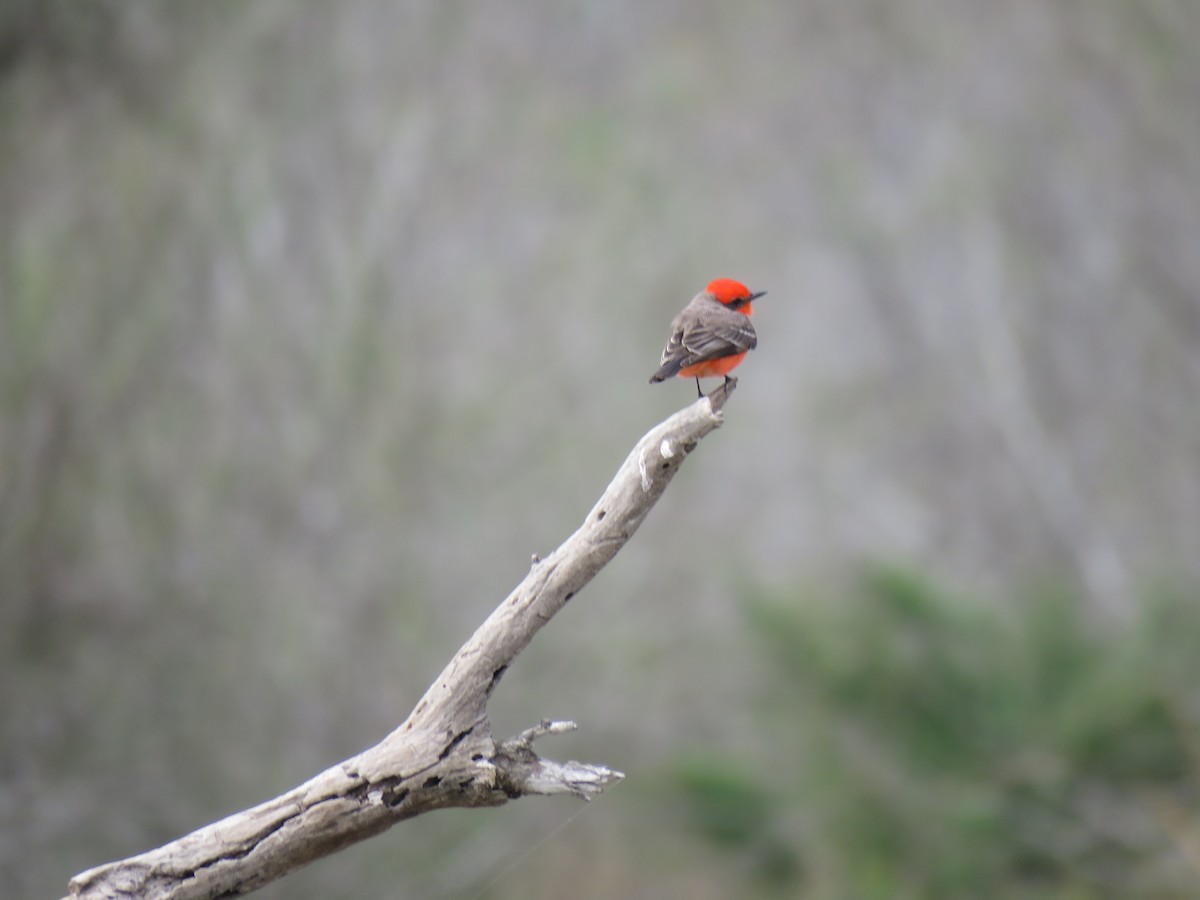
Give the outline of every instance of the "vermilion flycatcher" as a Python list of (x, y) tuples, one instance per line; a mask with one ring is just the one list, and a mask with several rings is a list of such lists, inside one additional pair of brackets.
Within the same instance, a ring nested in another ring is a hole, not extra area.
[(672, 376), (695, 377), (699, 396), (703, 396), (699, 379), (705, 377), (724, 376), (727, 384), (730, 380), (728, 373), (741, 363), (748, 351), (757, 347), (757, 337), (749, 318), (753, 313), (752, 302), (767, 292), (751, 293), (746, 286), (733, 279), (715, 279), (681, 311), (672, 322), (672, 333), (661, 355), (661, 366), (650, 378), (650, 383), (659, 383)]

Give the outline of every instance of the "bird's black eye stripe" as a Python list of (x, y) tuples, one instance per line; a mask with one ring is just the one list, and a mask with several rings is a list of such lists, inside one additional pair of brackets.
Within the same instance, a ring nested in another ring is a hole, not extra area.
[(747, 297), (736, 298), (728, 304), (730, 308), (736, 310), (765, 295), (766, 292), (756, 292)]

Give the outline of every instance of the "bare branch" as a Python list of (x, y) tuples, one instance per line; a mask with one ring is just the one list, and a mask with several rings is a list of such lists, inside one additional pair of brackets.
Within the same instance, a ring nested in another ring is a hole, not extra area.
[(167, 898), (197, 900), (250, 892), (318, 858), (382, 832), (398, 822), (441, 807), (499, 806), (522, 795), (568, 794), (588, 800), (625, 776), (606, 767), (575, 762), (559, 763), (539, 758), (531, 746), (538, 738), (574, 730), (574, 722), (543, 722), (504, 742), (493, 741), (486, 705), (499, 680), (535, 634), (610, 561), (642, 523), (683, 461), (701, 439), (721, 424), (721, 411), (737, 381), (733, 380), (658, 424), (639, 441), (577, 531), (547, 558), (534, 560), (530, 572), (457, 653), (402, 724), (377, 745), (329, 769), (283, 795), (205, 827), (154, 850), (85, 871), (70, 880), (72, 898)]

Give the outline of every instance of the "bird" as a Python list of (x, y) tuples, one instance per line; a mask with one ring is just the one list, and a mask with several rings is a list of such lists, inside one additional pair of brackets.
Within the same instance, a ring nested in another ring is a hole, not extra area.
[(753, 313), (752, 302), (765, 295), (766, 291), (753, 293), (743, 283), (727, 278), (719, 278), (710, 282), (672, 321), (670, 336), (662, 353), (660, 367), (650, 378), (650, 384), (659, 383), (673, 376), (696, 378), (698, 396), (703, 396), (700, 386), (700, 377), (724, 376), (726, 385), (731, 381), (728, 373), (741, 363), (749, 351), (757, 346), (757, 337), (750, 320)]

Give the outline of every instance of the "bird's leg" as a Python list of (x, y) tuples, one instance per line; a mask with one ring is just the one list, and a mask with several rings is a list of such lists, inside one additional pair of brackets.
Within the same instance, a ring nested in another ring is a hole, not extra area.
[(704, 397), (701, 389), (700, 380), (698, 376), (696, 378), (696, 382), (698, 397)]

